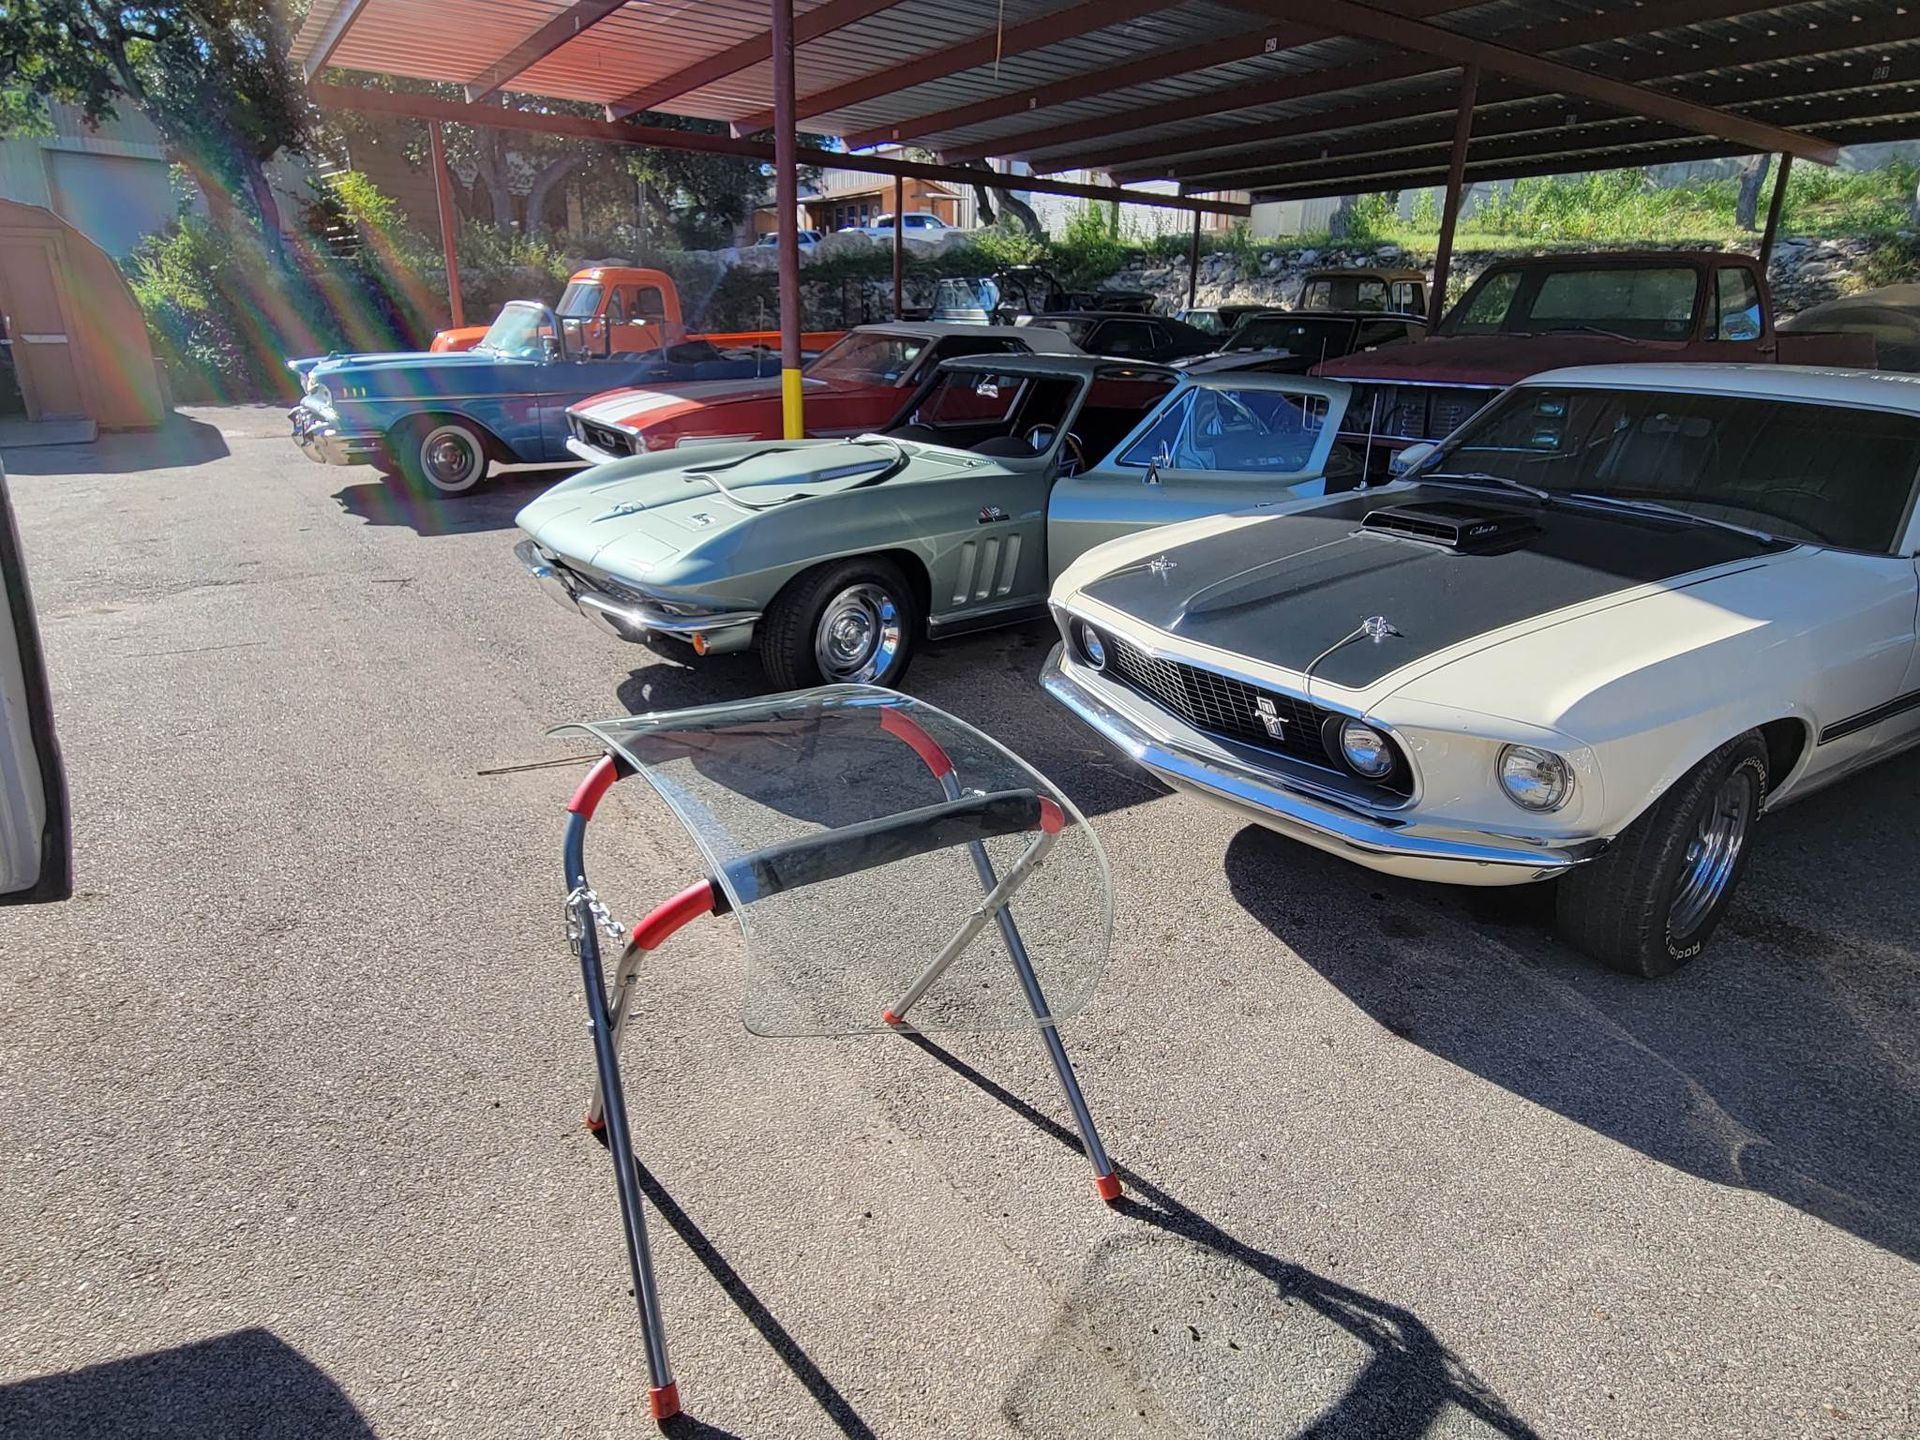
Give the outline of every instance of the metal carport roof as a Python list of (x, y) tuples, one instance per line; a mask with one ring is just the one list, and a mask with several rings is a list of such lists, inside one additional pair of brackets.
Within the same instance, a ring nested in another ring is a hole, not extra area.
[[(1126, 180), (1176, 179), (1184, 192), (1300, 196), (1435, 184), (1445, 180), (1463, 66), (1482, 72), (1464, 173), (1468, 180), (1773, 150), (1828, 161), (1839, 145), (1920, 135), (1920, 7), (1877, 0), (1758, 3), (1754, 0), (1494, 0), (1465, 6), (1454, 0), (1184, 0), (795, 0), (798, 125), (861, 146), (897, 139), (925, 146), (949, 161), (1021, 158), (1039, 173), (1086, 167)], [(293, 56), (312, 75), (324, 66), (461, 84), (476, 101), (505, 90), (604, 105), (611, 119), (642, 109), (728, 121), (742, 134), (767, 128), (773, 96), (767, 0), (316, 0), (295, 41)]]

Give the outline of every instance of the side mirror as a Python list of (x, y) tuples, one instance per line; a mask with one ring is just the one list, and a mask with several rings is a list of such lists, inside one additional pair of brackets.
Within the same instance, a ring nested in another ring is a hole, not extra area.
[(556, 363), (562, 358), (563, 352), (560, 341), (557, 337), (544, 334), (541, 338), (541, 355), (544, 363)]
[(1423, 463), (1437, 451), (1437, 445), (1431, 442), (1422, 442), (1404, 448), (1390, 457), (1388, 471), (1396, 479), (1401, 478)]

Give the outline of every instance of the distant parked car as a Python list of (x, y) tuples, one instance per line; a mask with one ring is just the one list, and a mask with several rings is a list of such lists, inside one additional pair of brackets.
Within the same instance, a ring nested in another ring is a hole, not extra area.
[(566, 407), (613, 386), (746, 378), (778, 372), (778, 354), (761, 348), (725, 353), (704, 340), (641, 351), (609, 350), (610, 326), (561, 316), (538, 302), (513, 301), (504, 306), (479, 346), (460, 352), (336, 355), (288, 361), (303, 383), (303, 397), (288, 415), (294, 440), (309, 459), (333, 465), (371, 464), (402, 476), (424, 494), (453, 497), (480, 488), (496, 463), (568, 463)]
[[(971, 355), (1043, 353), (1072, 354), (1078, 350), (1065, 336), (1046, 328), (908, 322), (859, 327), (803, 370), (804, 413), (809, 436), (855, 435), (885, 426), (940, 362)], [(582, 401), (568, 410), (568, 450), (585, 461), (600, 463), (654, 451), (754, 439), (777, 439), (783, 436), (783, 412), (778, 378), (655, 389), (641, 387), (605, 392)]]
[[(931, 239), (958, 229), (930, 212), (905, 212), (901, 218), (901, 230), (904, 239)], [(894, 216), (888, 211), (863, 226), (851, 227), (873, 237), (890, 239), (894, 232)]]
[(1256, 303), (1238, 303), (1206, 307), (1188, 307), (1175, 312), (1175, 318), (1211, 335), (1225, 336), (1247, 317), (1276, 309), (1272, 305)]
[(1428, 293), (1425, 273), (1417, 269), (1331, 268), (1312, 271), (1304, 277), (1296, 308), (1303, 310), (1324, 310), (1389, 312), (1425, 316), (1428, 311)]
[[(796, 244), (799, 249), (806, 250), (813, 248), (820, 242), (822, 232), (812, 229), (796, 231)], [(778, 232), (770, 232), (760, 236), (756, 243), (756, 248), (777, 248), (780, 238)]]
[(1042, 615), (1049, 575), (1088, 544), (1175, 519), (1321, 491), (1345, 387), (1297, 377), (1217, 377), (1180, 381), (1168, 369), (1071, 355), (1008, 355), (949, 360), (930, 373), (891, 427), (847, 440), (738, 443), (641, 456), (597, 467), (553, 489), (519, 513), (521, 562), (554, 598), (622, 639), (673, 638), (701, 655), (756, 649), (776, 689), (830, 682), (896, 683), (921, 641)]
[(1213, 352), (1174, 363), (1193, 374), (1225, 370), (1304, 374), (1318, 364), (1350, 353), (1423, 338), (1426, 332), (1425, 322), (1412, 316), (1363, 312), (1261, 311), (1243, 319)]
[(1561, 933), (1608, 966), (1642, 976), (1666, 973), (1697, 955), (1723, 915), (1761, 819), (1783, 804), (1920, 742), (1920, 649), (1916, 649), (1920, 389), (1902, 377), (1799, 367), (1641, 364), (1552, 371), (1513, 387), (1446, 440), (1405, 452), (1403, 478), (1386, 487), (1181, 524), (1092, 550), (1058, 579), (1051, 600), (1062, 635), (1042, 684), (1095, 731), (1177, 789), (1364, 867), (1409, 878), (1482, 887), (1555, 880)]
[(1920, 284), (1902, 284), (1883, 287), (1814, 306), (1779, 322), (1777, 329), (1783, 335), (1841, 334), (1864, 337), (1874, 346), (1874, 368), (1887, 371), (1920, 372)]
[(1034, 315), (1029, 324), (1049, 327), (1065, 333), (1083, 352), (1107, 357), (1167, 362), (1212, 351), (1216, 338), (1171, 317), (1146, 315), (1127, 311), (1105, 311), (1093, 310)]

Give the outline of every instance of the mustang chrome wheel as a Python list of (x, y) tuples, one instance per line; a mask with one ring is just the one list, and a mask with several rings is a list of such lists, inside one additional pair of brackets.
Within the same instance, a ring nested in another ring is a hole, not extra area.
[(893, 598), (879, 585), (861, 582), (837, 593), (822, 610), (815, 629), (814, 648), (816, 661), (825, 679), (836, 682), (866, 683), (887, 672), (901, 648), (903, 633), (900, 611)]
[(1700, 925), (1727, 891), (1751, 828), (1756, 796), (1753, 779), (1744, 769), (1736, 769), (1721, 782), (1687, 845), (1677, 886), (1669, 914), (1669, 934), (1684, 938)]

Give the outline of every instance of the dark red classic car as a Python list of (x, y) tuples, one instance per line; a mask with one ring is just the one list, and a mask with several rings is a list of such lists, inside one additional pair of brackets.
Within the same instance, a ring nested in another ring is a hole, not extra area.
[(1643, 362), (1794, 363), (1872, 365), (1871, 348), (1843, 335), (1779, 335), (1774, 327), (1771, 301), (1759, 261), (1746, 255), (1715, 252), (1637, 252), (1532, 257), (1499, 262), (1481, 274), (1433, 335), (1423, 340), (1355, 354), (1319, 365), (1313, 373), (1354, 384), (1341, 438), (1369, 452), (1369, 469), (1383, 469), (1392, 453), (1410, 444), (1443, 438), (1506, 387), (1533, 374), (1567, 366)]

